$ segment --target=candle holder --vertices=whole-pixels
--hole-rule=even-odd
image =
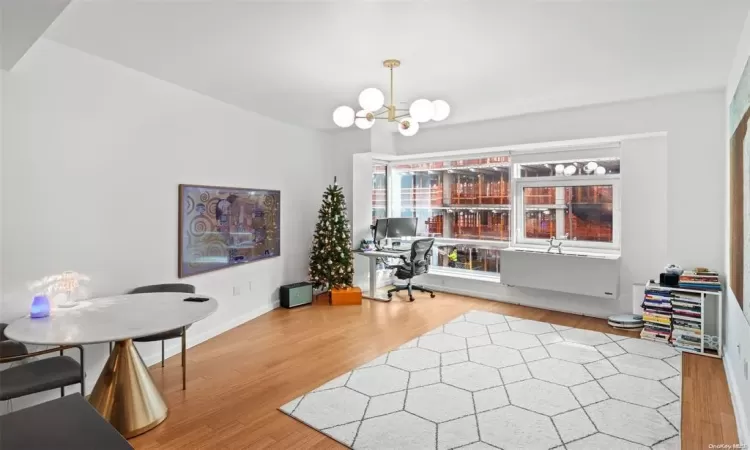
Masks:
[[[30,310],[30,318],[42,318],[50,316],[50,304],[49,300],[47,296],[43,294],[39,294],[34,296],[31,306]]]

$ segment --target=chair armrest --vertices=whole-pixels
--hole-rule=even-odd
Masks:
[[[38,356],[51,353],[58,352],[58,351],[62,354],[63,351],[67,349],[76,348],[83,354],[83,350],[82,346],[78,345],[74,345],[70,346],[59,346],[47,349],[16,356],[3,358],[0,358],[0,363],[4,363],[17,361],[32,357]]]
[[[3,358],[13,357],[25,355],[29,354],[27,347],[23,344],[19,342],[9,340],[0,341],[0,359]]]

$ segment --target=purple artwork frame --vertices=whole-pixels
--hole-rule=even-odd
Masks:
[[[274,190],[179,184],[179,226],[178,277],[182,278],[279,256],[281,251],[280,204],[281,198],[280,191]]]

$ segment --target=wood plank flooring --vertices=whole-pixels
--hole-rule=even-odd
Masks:
[[[339,449],[345,447],[278,411],[278,407],[331,379],[364,363],[472,309],[483,310],[562,325],[631,336],[637,333],[610,329],[605,320],[441,293],[434,299],[419,293],[415,302],[409,303],[403,294],[386,303],[365,300],[362,306],[329,307],[322,297],[314,305],[291,310],[278,309],[188,350],[187,391],[181,391],[181,371],[179,355],[169,359],[163,369],[158,365],[151,368],[151,373],[166,399],[171,412],[165,422],[153,430],[130,441],[136,449]],[[738,442],[733,411],[721,360],[686,354],[683,358],[683,393],[682,446],[683,450],[706,449],[710,443],[734,444]]]

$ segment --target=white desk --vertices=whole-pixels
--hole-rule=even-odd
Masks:
[[[353,250],[353,253],[369,258],[369,290],[366,292],[362,292],[364,297],[374,300],[388,302],[391,300],[385,296],[377,294],[377,258],[399,258],[400,255],[409,255],[412,250],[410,248],[406,248],[400,253],[374,250],[370,251]]]
[[[113,341],[117,342],[98,379],[89,399],[92,406],[124,436],[130,438],[154,428],[167,417],[168,409],[131,339],[184,327],[207,317],[217,309],[218,303],[213,297],[204,302],[186,302],[182,300],[195,295],[182,293],[149,293],[118,296],[86,300],[71,308],[55,309],[49,317],[36,319],[25,317],[12,322],[3,332],[8,338],[24,343],[48,345],[70,345],[100,343]]]

